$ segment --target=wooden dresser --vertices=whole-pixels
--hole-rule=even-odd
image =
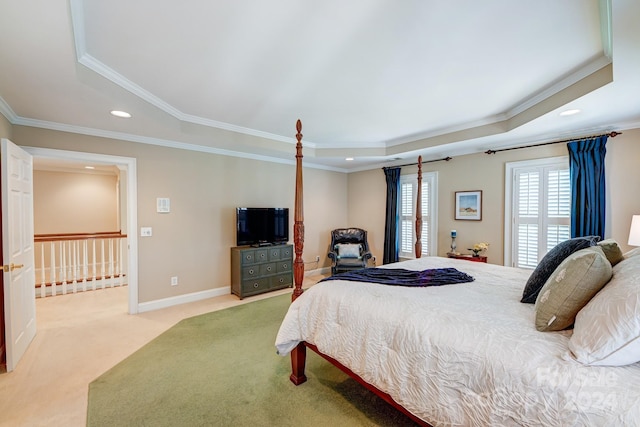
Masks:
[[[243,246],[231,248],[231,292],[241,298],[293,286],[292,266],[293,262],[293,246],[289,244],[272,246],[260,247]]]

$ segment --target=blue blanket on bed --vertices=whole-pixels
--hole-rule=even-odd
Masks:
[[[463,283],[476,280],[471,276],[454,268],[445,268],[429,269],[421,271],[416,271],[404,269],[384,268],[368,268],[338,274],[322,279],[320,282],[332,280],[341,280],[367,282],[382,284],[404,286],[424,287],[429,286],[439,286],[448,284]]]

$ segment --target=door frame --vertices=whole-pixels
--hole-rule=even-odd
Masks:
[[[128,314],[135,314],[139,313],[138,294],[138,251],[137,228],[137,174],[135,158],[92,153],[71,151],[36,147],[20,146],[35,158],[80,161],[110,165],[114,165],[120,169],[126,171],[126,220],[126,224],[128,247]]]

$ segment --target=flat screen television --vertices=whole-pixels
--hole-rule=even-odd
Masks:
[[[288,208],[243,208],[237,207],[236,212],[237,246],[252,245],[259,245],[282,244],[288,242],[289,236]]]

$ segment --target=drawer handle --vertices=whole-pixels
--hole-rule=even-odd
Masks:
[[[271,271],[272,268],[269,266],[268,268],[267,266],[267,271]]]
[[[284,281],[283,277],[282,279],[281,277],[279,280],[280,283],[283,283]]]
[[[249,274],[254,274],[254,270],[252,269],[250,269],[249,272]]]
[[[253,284],[254,289],[255,288],[258,288],[259,286],[259,282],[258,284],[257,282]]]
[[[265,257],[265,254],[260,254],[260,257],[263,258]]]
[[[288,266],[285,262],[285,264],[283,264],[283,268],[286,269],[288,268]]]
[[[249,260],[251,260],[252,256],[250,255],[246,255],[246,259]]]

